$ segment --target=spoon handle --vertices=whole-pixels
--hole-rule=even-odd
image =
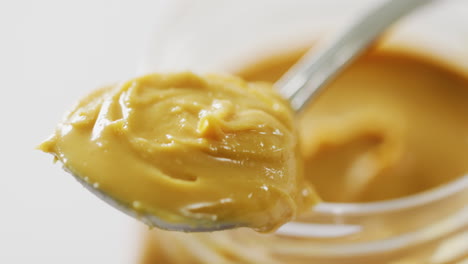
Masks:
[[[401,17],[407,14],[418,7],[433,0],[385,0],[385,1],[369,11],[348,27],[334,35],[322,44],[306,53],[296,64],[277,81],[276,85],[283,96],[289,100],[292,107],[295,111],[299,112],[313,99],[317,96],[322,88],[327,84],[360,54],[384,31]]]

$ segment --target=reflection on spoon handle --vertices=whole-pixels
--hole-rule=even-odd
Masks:
[[[316,49],[315,48],[310,51],[284,75],[276,84],[281,94],[290,101],[290,103],[294,110],[301,111],[306,104],[312,99],[318,95],[320,90],[339,73],[372,43],[380,34],[401,17],[422,5],[430,2],[433,0],[385,0],[384,2],[361,16],[357,21],[331,37]]]

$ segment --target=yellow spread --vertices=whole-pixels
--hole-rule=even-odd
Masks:
[[[338,77],[326,90],[299,118],[299,144],[293,113],[285,100],[275,93],[271,86],[303,53],[296,52],[257,63],[238,73],[250,83],[236,77],[209,75],[200,77],[190,73],[160,75],[152,74],[98,90],[81,100],[58,127],[55,134],[39,148],[53,154],[71,172],[117,200],[141,213],[154,215],[170,223],[183,223],[208,226],[213,225],[247,226],[259,231],[271,231],[295,217],[299,211],[318,201],[309,183],[313,183],[324,201],[341,202],[364,202],[396,198],[420,192],[445,183],[468,172],[468,107],[468,83],[466,78],[423,58],[412,57],[404,53],[369,53]]]
[[[286,101],[274,92],[269,83],[248,83],[236,77],[209,75],[202,77],[189,73],[163,75],[153,74],[130,80],[122,84],[98,90],[81,100],[58,127],[54,135],[40,146],[43,151],[51,153],[71,172],[122,203],[140,212],[154,215],[169,223],[182,223],[202,225],[231,224],[250,227],[260,231],[271,231],[296,216],[298,210],[316,201],[313,191],[303,180],[303,166],[299,151],[293,112]]]

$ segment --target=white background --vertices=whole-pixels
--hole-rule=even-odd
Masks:
[[[134,259],[140,245],[138,238],[139,223],[105,204],[89,193],[57,165],[52,165],[52,157],[34,149],[37,145],[51,133],[65,111],[81,96],[95,87],[126,78],[135,74],[138,61],[162,4],[156,0],[82,0],[78,1],[58,0],[0,0],[0,186],[0,263],[70,263],[135,263]]]

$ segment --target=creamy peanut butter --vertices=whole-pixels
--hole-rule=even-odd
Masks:
[[[39,147],[44,151],[52,154],[70,171],[122,203],[142,213],[149,213],[171,223],[203,224],[210,223],[233,223],[239,226],[247,226],[260,231],[269,231],[292,219],[300,209],[317,201],[313,191],[303,178],[303,164],[299,152],[294,115],[287,102],[274,92],[269,83],[248,83],[236,77],[209,75],[201,77],[191,73],[174,74],[153,74],[130,80],[122,84],[100,89],[81,100],[58,127],[54,135]]]

